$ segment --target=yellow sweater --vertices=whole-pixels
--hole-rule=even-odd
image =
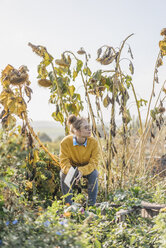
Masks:
[[[90,174],[93,170],[97,168],[99,156],[99,149],[97,141],[94,137],[88,137],[87,140],[87,146],[79,145],[73,146],[73,135],[68,135],[61,141],[60,150],[60,164],[63,174],[67,174],[70,167],[77,164],[78,166],[79,171],[84,175],[86,175]],[[83,166],[79,166],[79,164],[87,164]]]

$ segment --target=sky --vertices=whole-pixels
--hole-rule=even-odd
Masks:
[[[39,120],[52,121],[51,114],[56,107],[48,103],[50,94],[49,89],[44,89],[38,86],[37,81],[37,65],[40,63],[41,59],[33,53],[31,49],[28,45],[28,41],[33,44],[46,46],[50,54],[57,59],[63,51],[70,50],[75,52],[82,46],[91,56],[90,64],[94,70],[98,68],[104,68],[95,62],[97,49],[103,45],[118,47],[127,36],[133,33],[135,34],[128,40],[134,56],[133,62],[135,70],[133,77],[133,82],[138,98],[149,99],[152,87],[154,68],[159,49],[158,43],[163,38],[160,35],[161,28],[166,28],[166,0],[67,0],[0,0],[0,72],[9,64],[17,68],[21,65],[26,65],[29,70],[29,75],[33,92],[32,99],[28,106],[28,114],[31,119],[35,121]],[[155,92],[158,92],[166,77],[166,68],[164,65],[159,72],[159,79],[160,83],[157,87]],[[135,107],[131,105],[131,114],[135,114]],[[146,108],[142,108],[142,116],[146,112]]]

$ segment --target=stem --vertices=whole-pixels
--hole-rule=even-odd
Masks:
[[[59,157],[56,156],[50,153],[48,150],[40,140],[36,134],[35,133],[32,127],[30,126],[29,121],[27,115],[27,114],[28,113],[24,112],[22,113],[24,118],[22,119],[25,120],[26,123],[30,132],[32,135],[38,142],[40,146],[52,159],[55,163],[54,164],[54,165],[59,166],[60,166],[59,161]],[[20,85],[19,87],[20,95],[24,102],[24,100],[22,95],[22,91]]]
[[[123,60],[127,60],[131,62],[132,64],[132,60],[128,58],[123,58],[118,61],[121,62]]]
[[[139,120],[140,126],[141,135],[143,131],[141,116],[139,107],[137,98],[133,84],[134,83],[129,83],[131,84],[134,96],[137,108]]]
[[[109,130],[108,147],[107,165],[107,170],[108,174],[107,181],[107,191],[108,193],[109,180],[111,173],[111,167],[112,155],[112,151],[111,149],[113,145],[113,134],[115,131],[115,87],[113,82],[112,98],[112,103],[111,114]]]
[[[115,74],[115,70],[105,70],[100,73],[102,74],[103,73],[107,73],[114,72]]]
[[[62,54],[68,53],[72,54],[77,61],[79,60],[75,55],[73,52],[69,51],[66,51]]]
[[[127,37],[126,38],[123,42],[119,51],[117,58],[116,69],[115,70],[117,71],[118,66],[119,68],[120,56],[125,43],[127,40],[128,39],[133,35],[135,35],[133,33],[131,34]]]
[[[113,137],[112,137],[113,132],[115,132],[115,96],[115,87],[113,82],[112,99],[112,103],[111,116],[110,123],[109,136],[108,153],[108,165],[107,163],[108,169],[108,180],[109,180],[111,168],[112,153],[111,149],[113,144]],[[127,39],[131,37],[134,34],[132,34],[127,37],[126,38],[123,42],[120,48],[117,58],[115,70],[115,81],[117,76],[118,78],[118,72],[121,76],[122,75],[121,71],[120,66],[119,67],[121,53],[125,43]],[[121,185],[122,183],[123,171],[123,167],[124,167],[126,163],[125,159],[126,149],[126,138],[124,135],[125,135],[126,125],[123,120],[123,127],[124,133],[123,138],[123,152],[122,159],[123,161],[121,173]],[[124,116],[124,105],[123,107],[122,114],[122,119]],[[108,189],[108,181],[107,183],[107,191]],[[119,73],[118,71],[119,68]]]
[[[155,65],[154,74],[153,81],[153,85],[151,94],[148,107],[146,119],[145,124],[145,128],[146,128],[148,120],[150,109],[151,104],[153,95],[154,94],[155,80],[155,76],[157,67],[157,63],[159,58],[161,54],[161,51],[160,51],[157,57],[157,59]]]
[[[124,101],[122,98],[122,114],[123,130],[123,146],[122,157],[122,161],[121,176],[121,186],[122,188],[122,184],[124,173],[124,169],[126,166],[126,156],[127,140],[126,134],[127,132],[127,124],[125,118],[125,109],[126,107],[124,103]]]
[[[146,183],[145,186],[148,185],[149,185],[149,183],[155,179],[155,178],[161,174],[166,171],[166,169],[163,170],[157,174]],[[153,187],[154,189],[154,184]]]
[[[108,136],[106,132],[104,123],[103,118],[103,117],[100,105],[99,98],[100,97],[96,96],[96,102],[97,114],[100,120],[104,134],[104,137],[107,142],[108,140]],[[99,113],[100,111],[100,115]]]
[[[35,133],[32,127],[30,126],[26,112],[23,112],[24,119],[27,125],[29,130],[32,135],[38,142],[40,146],[52,159],[55,163],[53,163],[57,166],[60,166],[59,159],[59,157],[52,154],[48,151],[48,150],[40,140],[36,134]]]

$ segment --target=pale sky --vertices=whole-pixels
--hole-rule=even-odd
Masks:
[[[38,56],[33,53],[31,49],[27,44],[30,42],[34,44],[46,46],[48,51],[57,59],[63,51],[68,50],[76,52],[80,47],[84,47],[86,51],[92,55],[91,64],[94,69],[100,66],[95,62],[97,49],[103,45],[108,45],[116,47],[130,34],[135,33],[128,41],[131,47],[134,57],[133,63],[135,69],[135,73],[133,77],[133,82],[138,97],[144,98],[148,100],[151,93],[154,67],[159,50],[158,42],[162,39],[160,32],[162,28],[166,28],[166,0],[70,0],[0,0],[0,72],[9,64],[17,68],[21,65],[28,65],[31,84],[33,91],[32,99],[28,106],[29,112],[29,117],[33,120],[53,120],[51,114],[54,110],[54,105],[48,104],[49,94],[49,89],[44,89],[38,86],[37,81],[37,66],[41,60]],[[160,70],[160,84],[158,90],[166,78],[166,64]],[[131,108],[131,113],[136,110]]]

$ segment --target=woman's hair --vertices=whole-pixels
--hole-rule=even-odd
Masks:
[[[77,130],[80,130],[81,125],[86,119],[82,117],[78,117],[73,114],[69,116],[67,121],[68,123],[69,126],[70,124],[70,130],[73,134],[73,128]]]

